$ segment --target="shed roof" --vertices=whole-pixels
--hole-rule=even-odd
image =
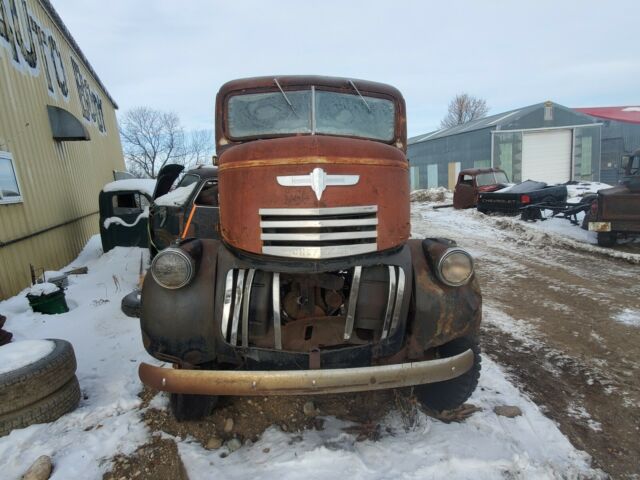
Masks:
[[[596,117],[608,120],[612,120],[630,123],[640,124],[640,106],[617,106],[613,107],[592,107],[574,108],[576,111]]]
[[[559,108],[564,110],[571,111],[575,114],[584,118],[590,118],[582,114],[582,113],[556,103],[550,102],[539,103],[485,117],[462,124],[451,127],[412,137],[407,140],[409,145],[440,138],[487,128],[494,128],[500,130],[502,126],[510,125],[515,123],[521,118],[536,110],[543,108],[547,103],[551,103],[554,108]]]
[[[38,0],[43,8],[68,42],[71,48],[80,59],[91,75],[103,91],[114,108],[118,110],[118,105],[108,91],[93,68],[66,26],[57,12],[49,0]]]

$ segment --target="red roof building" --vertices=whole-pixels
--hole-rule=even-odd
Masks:
[[[597,107],[575,108],[573,109],[579,112],[603,119],[638,124],[640,124],[640,106],[618,106],[616,107]]]

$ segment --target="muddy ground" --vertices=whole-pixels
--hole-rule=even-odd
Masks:
[[[640,478],[640,327],[624,321],[640,311],[640,266],[596,253],[567,248],[549,239],[532,238],[528,232],[475,214],[454,217],[414,211],[412,220],[414,233],[424,236],[442,236],[455,238],[476,256],[478,273],[483,290],[485,309],[482,337],[484,352],[505,367],[514,382],[536,402],[578,449],[586,450],[593,458],[594,465],[614,478]],[[152,431],[183,438],[189,435],[210,448],[236,440],[241,444],[255,441],[271,424],[290,432],[311,428],[322,429],[322,421],[313,414],[305,413],[305,403],[311,400],[317,413],[353,421],[355,432],[362,438],[375,438],[379,433],[379,422],[392,408],[401,411],[409,427],[416,407],[409,390],[349,395],[284,398],[229,398],[204,422],[176,423],[166,410],[148,409],[144,418]],[[103,477],[110,480],[134,478],[187,478],[174,441],[156,436],[130,457],[116,457],[113,469]],[[640,253],[640,248],[625,246],[621,250]],[[144,391],[145,404],[155,392]],[[225,431],[227,419],[233,419],[233,427]]]

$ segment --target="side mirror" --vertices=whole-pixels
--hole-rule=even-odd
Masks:
[[[218,156],[216,155],[212,155],[212,164],[215,166],[219,165],[218,164]]]

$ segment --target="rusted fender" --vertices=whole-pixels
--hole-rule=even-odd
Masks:
[[[139,375],[142,382],[153,389],[175,393],[182,393],[208,395],[235,395],[242,396],[265,395],[309,395],[367,391],[403,387],[449,380],[464,374],[473,366],[474,354],[471,349],[452,357],[408,363],[367,367],[317,370],[259,371],[186,370],[158,367],[143,363],[139,366]]]

